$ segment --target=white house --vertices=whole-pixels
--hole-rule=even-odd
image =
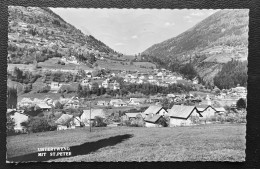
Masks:
[[[115,107],[123,107],[127,106],[127,103],[123,101],[120,101],[116,102],[112,105]]]
[[[97,105],[100,106],[108,106],[109,104],[109,102],[100,100],[100,101],[97,102]]]
[[[109,82],[108,84],[109,79],[107,79],[103,81],[101,85],[102,87],[107,88],[108,88],[109,84]]]
[[[194,117],[198,117],[196,118],[202,117],[200,113],[198,112],[196,107],[194,106],[187,106],[179,105],[175,105],[170,109],[168,109],[168,114],[170,118],[170,127],[179,126],[187,126],[192,125],[192,118]]]
[[[83,79],[80,83],[81,86],[84,87],[88,87],[86,86],[90,87],[90,82],[89,84],[90,80],[88,79]]]
[[[199,111],[202,116],[203,119],[211,117],[215,115],[216,111],[211,105],[200,105],[196,106],[196,107],[198,111]]]
[[[50,86],[50,90],[54,93],[58,93],[57,92],[60,88],[60,87],[63,85],[58,82],[51,82]]]
[[[15,124],[14,128],[15,132],[20,132],[24,133],[26,132],[26,128],[20,124],[23,122],[26,122],[28,120],[29,116],[25,114],[22,113],[24,112],[16,112],[13,114],[9,116],[14,120]]]
[[[139,105],[146,102],[147,99],[145,98],[130,98],[129,102],[127,103],[130,105]]]
[[[89,126],[91,120],[92,122],[95,118],[96,117],[105,118],[105,113],[103,109],[92,109],[90,110],[83,110],[83,112],[80,118],[81,122],[82,122],[86,125],[84,126]]]

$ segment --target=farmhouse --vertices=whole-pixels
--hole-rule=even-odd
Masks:
[[[100,100],[100,101],[97,102],[97,105],[102,106],[108,106],[109,104],[109,102]]]
[[[144,112],[145,115],[147,116],[151,114],[155,115],[158,114],[163,116],[168,114],[166,110],[161,106],[153,105],[151,105],[151,106],[147,108]]]
[[[90,119],[92,121],[94,120],[96,116],[103,118],[105,118],[105,113],[103,109],[91,109],[91,111],[89,110],[83,110],[83,113],[80,118],[81,122],[82,122],[86,125],[84,126],[89,126]]]
[[[199,112],[203,117],[204,118],[208,118],[215,115],[216,111],[211,105],[200,105],[196,106],[196,107]]]
[[[162,115],[156,114],[155,115],[151,114],[144,119],[145,123],[145,126],[148,127],[159,127],[160,126],[158,122],[159,122],[159,121],[162,117]]]
[[[125,117],[124,115],[123,119],[128,120],[133,120],[137,118],[139,116],[143,118],[144,118],[144,114],[140,112],[136,113],[125,113]]]
[[[15,132],[20,132],[24,133],[26,132],[26,128],[20,124],[23,122],[26,122],[28,120],[29,116],[25,114],[22,113],[24,112],[20,112],[14,111],[16,112],[10,112],[13,114],[9,116],[14,120],[15,124],[14,128]]]
[[[58,118],[55,122],[57,125],[57,130],[65,130],[71,127],[70,123],[73,119],[73,115],[63,114],[62,115],[59,119]]]
[[[105,88],[108,88],[109,85],[108,80],[107,78],[106,80],[102,82],[101,86]]]
[[[122,107],[127,106],[127,103],[123,101],[120,101],[116,102],[112,105],[115,107]]]
[[[89,87],[90,89],[90,82],[89,84],[90,80],[88,79],[83,79],[80,84],[82,87]]]
[[[110,105],[114,106],[116,103],[116,105],[120,105],[122,103],[123,104],[127,104],[120,99],[111,99],[109,103]]]
[[[129,103],[127,104],[132,105],[139,105],[146,102],[146,98],[130,98]]]
[[[175,105],[170,109],[168,110],[168,114],[170,118],[170,127],[177,126],[187,126],[192,124],[192,118],[195,117],[202,117],[202,115],[200,114],[195,106],[187,106],[179,105]]]
[[[32,105],[33,101],[29,98],[23,98],[19,103],[18,101],[18,106],[21,107],[26,107]]]
[[[60,87],[63,85],[58,82],[51,82],[50,86],[50,90],[54,93],[58,93],[57,92],[60,88]]]
[[[50,111],[52,107],[45,103],[45,102],[41,102],[36,104],[42,111]]]
[[[71,128],[76,128],[81,127],[81,121],[80,117],[76,116],[78,117],[72,118],[74,119],[70,121],[70,124]]]

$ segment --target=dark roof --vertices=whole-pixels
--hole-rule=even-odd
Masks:
[[[158,114],[155,115],[151,116],[153,115],[148,115],[144,120],[144,121],[152,123],[156,123],[162,116]]]
[[[175,105],[170,109],[168,111],[170,117],[175,117],[180,118],[187,119],[193,111],[195,108],[196,112],[198,112],[195,106],[187,106],[179,105]]]
[[[163,107],[162,106],[152,105],[148,107],[144,112],[144,114],[147,114],[145,115],[150,114],[155,114],[159,112]]]

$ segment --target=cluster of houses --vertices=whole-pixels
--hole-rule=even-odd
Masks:
[[[193,117],[201,120],[205,120],[217,114],[223,114],[226,110],[222,107],[214,107],[210,105],[190,106],[179,105],[175,105],[170,109],[166,110],[161,106],[156,105],[152,105],[143,112],[130,113],[126,113],[121,117],[122,121],[128,120],[132,121],[138,118],[144,119],[145,127],[160,127],[160,119],[165,117],[169,117],[169,127],[182,126],[189,126],[195,124]],[[86,127],[90,124],[95,122],[94,120],[97,116],[103,119],[107,118],[106,117],[106,112],[102,109],[93,109],[89,110],[84,110],[82,115],[79,117],[73,117],[72,115],[64,114],[55,122],[58,126],[57,130],[62,130],[70,128],[71,129],[81,127],[82,122]]]
[[[120,77],[122,77],[124,78],[124,82],[129,83],[135,83],[139,84],[148,83],[160,86],[166,86],[166,87],[171,84],[180,83],[185,83],[198,84],[198,80],[199,79],[195,78],[191,81],[192,80],[185,80],[182,76],[165,69],[161,68],[163,69],[155,69],[152,71],[148,72],[144,72],[142,73],[137,71],[137,72],[130,74],[125,71],[123,71],[117,75]]]
[[[162,118],[167,116],[170,119],[169,124],[170,127],[179,126],[187,126],[195,124],[192,118],[197,117],[198,119],[205,120],[217,114],[221,114],[225,113],[226,110],[222,107],[214,107],[210,105],[187,106],[181,105],[175,105],[170,109],[166,110],[161,106],[156,105],[152,105],[147,109],[143,112],[137,113],[126,113],[125,115],[125,119],[130,119],[128,120],[134,119],[140,116],[144,118],[145,126],[148,127],[156,127],[160,126],[159,121]]]
[[[91,74],[87,74],[80,82],[80,85],[85,87],[89,87],[89,89],[92,89],[93,85],[94,82],[98,83],[98,87],[100,88],[102,87],[107,89],[108,88],[112,90],[116,90],[121,88],[119,87],[121,87],[119,82],[115,80],[111,80],[111,77],[122,77],[125,83],[132,84],[130,83],[140,84],[147,83],[155,85],[167,87],[168,85],[173,84],[180,83],[185,84],[189,83],[190,84],[198,84],[198,79],[194,78],[192,81],[190,80],[183,79],[183,77],[179,75],[175,74],[168,70],[164,69],[158,70],[160,69],[154,69],[154,70],[150,72],[142,73],[137,71],[133,73],[128,73],[125,71],[121,71],[118,73],[113,73],[103,76],[102,80],[101,81],[101,77],[92,77]],[[57,92],[62,85],[64,85],[63,83],[53,82],[50,83],[51,91]],[[99,81],[94,81],[97,80]]]
[[[163,106],[153,104],[148,107],[144,112],[128,113],[121,117],[123,121],[125,120],[129,120],[131,121],[139,117],[143,119],[146,127],[160,127],[160,118],[166,117],[170,118],[169,123],[169,127],[180,126],[186,126],[194,124],[193,118],[195,117],[199,119],[204,120],[211,117],[217,114],[221,114],[225,113],[225,109],[222,107],[217,107],[210,105],[184,106],[186,105],[175,105],[170,109],[166,110]],[[103,119],[106,119],[105,109],[97,108],[90,109],[84,110],[80,116],[75,116],[67,114],[60,112],[59,117],[56,121],[57,126],[57,130],[71,129],[84,126],[89,126],[89,124],[94,123],[95,116],[97,116]],[[57,100],[53,101],[53,100],[47,98],[43,100],[37,99],[31,100],[25,97],[20,103],[19,101],[19,106],[29,106],[34,104],[44,111],[50,111],[53,106],[57,106],[57,104],[64,104],[65,107],[70,107],[79,108],[79,98],[73,97],[68,99],[64,98],[60,98],[59,103]],[[13,128],[17,131],[23,131],[25,130],[21,123],[28,120],[29,115],[23,113],[23,110],[8,110],[7,114],[8,113],[12,113],[11,118],[15,119],[16,126]],[[141,102],[145,102],[145,99],[139,98],[141,99],[133,98],[127,103],[133,105],[137,105]],[[108,103],[114,105],[121,101],[114,99]]]
[[[226,89],[221,90],[216,96],[216,99],[227,99],[231,98],[233,99],[237,99],[241,98],[246,99],[247,95],[247,88],[242,86],[237,86],[237,87],[229,89],[230,90],[224,90]]]

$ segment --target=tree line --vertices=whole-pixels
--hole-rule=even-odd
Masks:
[[[163,86],[160,86],[148,83],[142,84],[124,84],[120,86],[120,89],[114,90],[113,90],[109,88],[99,87],[97,83],[93,83],[91,89],[87,86],[88,87],[83,87],[79,84],[77,89],[77,93],[79,97],[88,97],[94,94],[98,96],[108,94],[106,95],[115,96],[125,96],[131,93],[140,93],[146,95],[154,95],[159,93],[163,94],[174,93],[187,93],[196,89],[191,85],[176,84],[172,84],[167,87]]]

